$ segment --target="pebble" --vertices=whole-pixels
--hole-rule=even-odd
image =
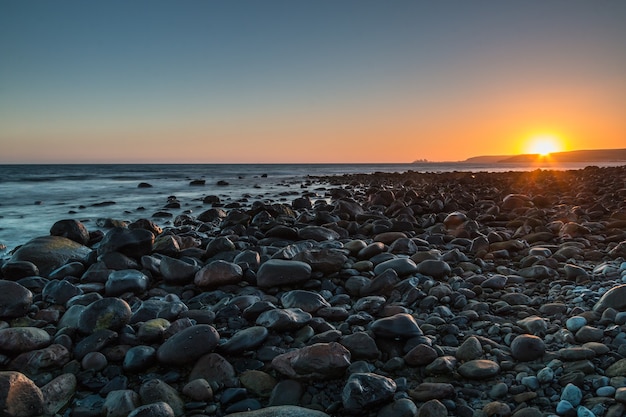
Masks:
[[[200,357],[207,353],[212,352],[217,345],[220,336],[213,326],[205,324],[199,324],[184,329],[167,339],[157,350],[157,358],[160,363],[174,365],[181,365],[194,362]]]
[[[0,280],[0,318],[4,319],[8,319],[21,317],[27,314],[33,302],[33,295],[31,291],[16,282],[4,280]]]
[[[357,411],[366,410],[372,406],[389,401],[393,396],[396,390],[396,384],[393,380],[383,376],[372,373],[352,373],[348,379],[342,391],[342,401],[344,408],[350,411]]]
[[[26,380],[43,408],[26,415],[121,416],[237,415],[242,416],[459,416],[622,415],[626,402],[624,308],[625,263],[618,256],[626,245],[622,223],[626,218],[620,199],[624,167],[552,172],[540,170],[530,173],[421,173],[358,175],[327,179],[319,188],[314,177],[298,190],[286,189],[283,199],[271,202],[251,194],[235,202],[226,195],[205,198],[213,207],[195,214],[197,202],[171,196],[152,212],[167,212],[163,228],[148,220],[99,222],[105,231],[89,231],[76,220],[57,222],[51,236],[29,242],[0,264],[0,365]],[[7,387],[0,384],[0,401],[8,401]]]
[[[539,358],[545,354],[545,344],[541,338],[531,335],[524,334],[516,337],[511,344],[511,353],[514,358],[523,361],[531,361]]]
[[[44,398],[42,392],[33,381],[19,372],[11,371],[0,371],[0,404],[4,415],[11,416],[28,417],[41,415],[44,410]]]

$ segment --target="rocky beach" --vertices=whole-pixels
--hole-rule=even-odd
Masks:
[[[2,262],[0,270],[0,416],[136,417],[211,416],[284,417],[364,416],[373,417],[538,417],[542,416],[617,417],[626,414],[626,166],[563,171],[541,170],[522,172],[373,173],[309,178],[287,201],[266,202],[245,197],[225,205],[217,195],[206,195],[197,209],[173,215],[172,210],[188,203],[172,195],[131,221],[108,218],[104,230],[94,230],[77,220],[60,219],[39,237],[24,243]]]

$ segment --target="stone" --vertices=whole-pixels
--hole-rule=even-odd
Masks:
[[[65,220],[61,220],[54,223],[50,230],[50,235],[64,237],[83,245],[88,245],[90,238],[89,233],[84,224],[77,220],[71,219],[67,219]]]
[[[0,280],[0,318],[7,319],[21,317],[25,316],[28,312],[33,302],[33,295],[31,291],[16,282],[4,280]]]
[[[182,393],[188,397],[195,401],[210,401],[213,397],[213,391],[211,386],[209,382],[203,378],[199,378],[191,381],[186,384],[183,388]]]
[[[422,343],[414,347],[408,352],[403,356],[404,360],[408,365],[413,366],[424,366],[428,365],[434,361],[438,356],[438,354],[436,350],[430,346]]]
[[[126,389],[124,390],[115,390],[108,393],[102,407],[102,415],[109,417],[127,417],[129,413],[138,408],[141,404],[139,395],[131,390]]]
[[[278,406],[273,406],[250,411],[237,412],[227,415],[230,417],[331,417],[327,414],[320,411],[292,405],[282,405]]]
[[[206,265],[195,274],[194,280],[194,284],[202,288],[215,288],[227,285],[235,285],[242,281],[243,275],[243,270],[239,265],[221,260],[216,260]]]
[[[500,374],[500,366],[496,362],[489,360],[480,359],[476,359],[463,363],[458,369],[459,374],[466,378],[471,379],[486,379],[494,376]]]
[[[160,401],[140,406],[128,414],[128,417],[175,417],[176,415],[174,411],[171,406],[166,402]]]
[[[166,403],[170,408],[175,416],[180,416],[184,415],[185,411],[184,403],[175,389],[161,379],[155,379],[151,379],[143,383],[140,388],[139,392],[142,404]]]
[[[19,372],[9,371],[0,371],[0,408],[3,416],[20,417],[32,417],[41,415],[44,410],[44,399],[41,391],[34,382]]]
[[[417,417],[448,417],[448,410],[440,401],[436,399],[432,399],[423,404],[419,409]]]
[[[539,358],[543,356],[545,352],[545,344],[541,338],[531,335],[523,334],[516,337],[511,344],[511,353],[514,358],[521,361],[531,361]]]
[[[138,372],[143,371],[154,365],[157,361],[155,348],[151,346],[141,345],[137,346],[134,346],[129,349],[124,356],[122,367],[126,372]]]
[[[77,381],[75,375],[70,373],[66,373],[60,375],[42,387],[41,390],[44,400],[44,415],[54,415],[69,404],[76,391]]]
[[[614,287],[607,291],[594,306],[593,310],[598,312],[602,312],[608,308],[612,308],[618,311],[626,311],[626,284],[622,284]]]
[[[194,362],[202,356],[213,351],[217,344],[220,338],[219,334],[212,326],[205,324],[197,324],[182,330],[172,336],[163,343],[157,350],[157,357],[159,362],[169,365],[182,365]]]
[[[560,400],[569,402],[573,407],[577,407],[582,402],[583,394],[580,388],[573,384],[569,383],[564,388],[561,393]]]
[[[298,405],[304,390],[302,384],[298,381],[290,379],[286,379],[278,382],[273,389],[269,401],[269,406],[290,405]]]
[[[398,276],[404,276],[413,274],[417,272],[418,268],[416,264],[411,259],[407,258],[397,258],[395,259],[391,259],[387,261],[382,262],[375,266],[374,271],[375,275],[380,275],[388,269],[391,269],[396,272]]]
[[[350,351],[352,359],[377,359],[381,353],[378,348],[374,339],[366,332],[355,332],[341,338],[339,342]]]
[[[299,290],[293,290],[284,293],[281,297],[281,302],[284,308],[299,308],[308,313],[314,313],[322,307],[330,307],[331,305],[321,296],[317,293],[311,291]]]
[[[105,293],[107,297],[116,297],[126,293],[133,293],[137,295],[147,291],[149,284],[149,278],[139,270],[131,269],[124,269],[111,272],[105,284]]]
[[[138,259],[145,255],[149,255],[152,251],[155,238],[154,234],[148,230],[140,228],[134,229],[119,227],[115,227],[106,233],[103,239],[98,246],[98,255],[101,255],[112,252],[119,252],[131,258]]]
[[[416,417],[418,412],[417,407],[414,402],[407,398],[401,398],[388,404],[381,408],[376,417]]]
[[[266,327],[262,326],[253,326],[248,328],[240,330],[224,343],[219,345],[219,350],[225,353],[233,354],[243,352],[247,350],[252,350],[261,345],[266,339],[269,333]]]
[[[352,373],[343,388],[341,397],[344,408],[351,412],[363,410],[367,410],[368,408],[391,400],[396,390],[396,384],[392,379],[372,373]]]
[[[189,376],[189,381],[201,378],[219,386],[230,387],[235,387],[239,386],[239,380],[233,367],[233,365],[220,355],[216,353],[209,353],[209,354],[202,356],[195,364]]]
[[[413,316],[405,313],[400,313],[392,316],[379,319],[372,323],[371,328],[376,337],[408,339],[423,335],[423,333]]]
[[[340,235],[335,231],[331,229],[325,227],[319,226],[306,226],[299,229],[298,234],[299,239],[304,240],[308,240],[308,239],[320,242],[327,241],[331,241],[339,239]]]
[[[0,269],[2,276],[6,279],[10,281],[15,281],[19,280],[23,278],[37,276],[39,275],[39,268],[33,262],[27,261],[10,261],[3,264]]]
[[[200,270],[199,266],[181,260],[165,256],[161,260],[159,266],[159,270],[165,282],[177,285],[183,284],[187,284],[193,281],[195,275]]]
[[[272,367],[279,372],[288,377],[298,379],[329,379],[341,376],[350,364],[351,353],[339,343],[332,342],[330,343],[320,343],[286,352],[275,357],[272,361]]]
[[[452,384],[436,382],[421,382],[416,388],[409,391],[409,394],[411,398],[418,402],[425,402],[434,399],[441,399],[439,400],[455,398],[456,394],[455,388]]]
[[[45,236],[35,238],[20,247],[10,258],[10,262],[23,261],[29,261],[36,265],[39,270],[41,276],[46,277],[53,271],[70,262],[76,260],[83,261],[91,254],[91,249],[64,237],[56,236]]]
[[[248,370],[240,374],[239,378],[242,386],[256,396],[269,398],[273,390],[277,383],[276,379],[267,373],[259,370]]]
[[[52,304],[65,305],[72,297],[83,294],[83,292],[79,287],[66,280],[50,280],[45,286],[42,291],[42,297],[44,301]]]
[[[483,354],[483,349],[481,344],[479,340],[474,336],[470,336],[461,344],[457,350],[455,355],[458,360],[463,361],[470,361],[475,359],[479,359]]]
[[[278,286],[287,286],[305,282],[310,278],[312,271],[311,266],[303,262],[299,261],[275,259],[271,259],[261,264],[257,274],[257,285],[262,288]]]
[[[85,334],[90,334],[97,330],[108,329],[116,331],[120,329],[130,321],[131,315],[130,305],[120,298],[110,297],[95,301],[87,306],[80,315],[78,321],[78,327],[79,331]]]
[[[418,272],[424,275],[430,276],[436,279],[442,279],[447,276],[451,275],[451,269],[449,264],[442,260],[427,259],[417,264],[417,272]]]
[[[256,320],[256,324],[275,331],[292,331],[297,330],[309,323],[312,318],[311,314],[306,312],[299,308],[290,308],[286,309],[274,309],[266,311],[260,314]]]
[[[51,337],[45,330],[34,327],[11,327],[9,328],[0,329],[0,352],[6,352],[17,353],[26,352],[48,346],[51,342]]]

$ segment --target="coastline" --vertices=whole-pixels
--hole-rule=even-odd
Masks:
[[[98,230],[74,220],[51,224],[56,236],[22,246],[1,268],[0,350],[2,369],[18,376],[33,396],[48,400],[55,392],[55,414],[70,410],[77,415],[128,414],[124,406],[163,408],[162,414],[226,415],[255,416],[287,410],[304,416],[409,415],[424,407],[460,415],[514,414],[521,411],[564,415],[566,407],[617,416],[624,412],[626,347],[626,290],[620,285],[626,282],[626,165],[566,171],[545,170],[493,172],[397,172],[312,176],[303,188],[299,180],[262,201],[241,197],[230,206],[196,201],[193,211],[184,212],[187,201],[172,199],[182,210],[162,225],[149,218]],[[164,207],[146,207],[151,215]],[[366,396],[356,386],[371,387]]]

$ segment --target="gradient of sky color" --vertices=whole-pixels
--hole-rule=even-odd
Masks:
[[[626,1],[529,0],[521,1],[444,0],[438,1],[328,1],[166,1],[0,0],[0,163],[185,162],[193,163],[358,162],[408,162],[420,158],[436,161],[456,161],[473,156],[525,153],[530,136],[550,133],[563,138],[562,149],[626,148]]]

